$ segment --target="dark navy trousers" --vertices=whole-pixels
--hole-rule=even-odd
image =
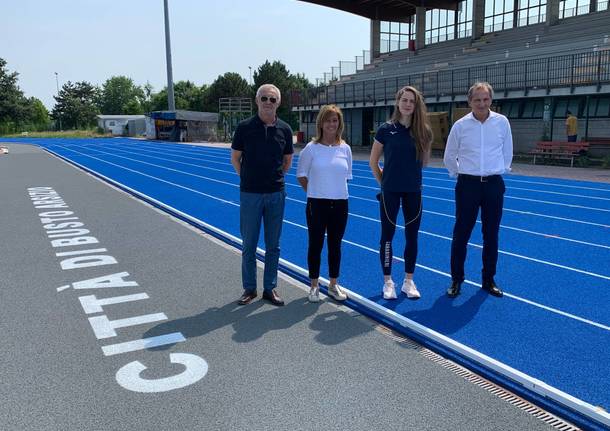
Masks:
[[[472,176],[459,174],[455,189],[456,217],[451,248],[451,275],[453,281],[461,282],[465,279],[464,267],[467,251],[467,246],[480,209],[483,241],[482,259],[483,263],[482,276],[483,283],[490,282],[495,275],[498,256],[498,238],[503,206],[503,198],[505,191],[505,186],[502,176],[496,175],[485,177]]]

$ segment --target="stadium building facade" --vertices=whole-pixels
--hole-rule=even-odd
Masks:
[[[300,129],[306,143],[315,133],[315,118],[321,106],[332,102],[343,108],[346,125],[345,138],[351,146],[370,146],[373,132],[391,116],[396,91],[405,85],[413,85],[423,92],[430,112],[446,112],[450,122],[463,114],[467,107],[466,92],[474,81],[489,81],[495,89],[494,109],[506,115],[512,124],[516,152],[524,153],[535,147],[537,140],[565,140],[565,119],[568,110],[577,115],[579,122],[578,140],[588,140],[610,136],[610,14],[607,0],[466,0],[459,2],[435,3],[444,8],[417,7],[395,20],[371,19],[371,49],[349,62],[341,62],[320,80],[316,88],[291,94],[292,109],[300,114]],[[447,129],[441,123],[435,132],[445,135]]]

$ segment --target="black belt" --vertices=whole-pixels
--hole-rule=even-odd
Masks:
[[[481,182],[487,182],[501,177],[502,176],[497,174],[495,175],[483,176],[479,176],[466,174],[459,173],[461,174],[458,174],[458,177],[470,180],[473,180]]]

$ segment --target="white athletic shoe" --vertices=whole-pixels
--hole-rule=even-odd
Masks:
[[[397,299],[394,282],[390,279],[390,280],[385,281],[383,288],[383,298],[387,300],[392,299]]]
[[[408,298],[413,299],[419,299],[421,296],[419,292],[416,287],[415,283],[410,279],[405,278],[405,279],[402,286],[401,291],[406,294]]]
[[[309,302],[316,303],[317,303],[320,301],[319,292],[319,287],[311,287],[310,290],[308,297]]]
[[[347,295],[342,289],[340,286],[335,284],[336,285],[329,285],[328,290],[328,295],[333,297],[335,300],[339,301],[343,301],[347,299]]]

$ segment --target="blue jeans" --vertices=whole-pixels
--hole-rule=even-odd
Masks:
[[[258,193],[240,192],[240,228],[242,239],[242,284],[245,291],[257,291],[257,282],[256,251],[260,233],[261,219],[264,225],[265,261],[263,284],[264,290],[269,292],[277,286],[277,274],[280,251],[279,242],[282,228],[286,191],[280,191],[272,193]]]

